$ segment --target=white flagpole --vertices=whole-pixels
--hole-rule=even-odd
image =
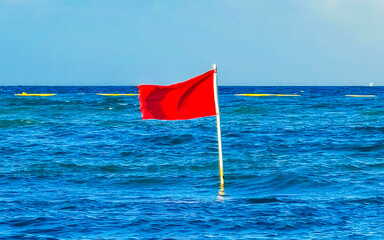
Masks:
[[[220,179],[221,191],[225,190],[224,189],[224,175],[223,166],[222,147],[221,136],[220,117],[219,107],[218,98],[218,90],[217,77],[217,73],[216,64],[213,64],[214,76],[214,91],[215,107],[216,111],[217,129],[218,148],[219,158],[219,167]]]

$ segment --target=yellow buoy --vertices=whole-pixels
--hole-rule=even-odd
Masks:
[[[57,94],[29,94],[25,92],[20,93],[22,94],[15,94],[15,96],[42,96],[40,97],[53,96]]]
[[[360,97],[373,98],[377,96],[375,95],[344,95],[347,97]]]
[[[114,94],[110,93],[108,94],[106,93],[97,93],[97,95],[106,96],[136,96],[139,94],[120,94],[112,93]]]
[[[279,97],[297,97],[302,95],[292,94],[234,94],[237,96],[241,96],[258,97],[274,96]]]

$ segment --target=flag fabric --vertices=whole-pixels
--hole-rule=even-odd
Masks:
[[[151,85],[138,85],[139,93],[140,107],[142,115],[142,119],[177,120],[184,120],[203,117],[212,116],[216,115],[214,88],[214,76],[215,70],[212,70],[183,82],[178,83],[167,86]]]

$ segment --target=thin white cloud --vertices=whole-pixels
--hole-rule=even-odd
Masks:
[[[324,8],[333,10],[334,9],[338,8],[340,5],[341,1],[339,0],[324,0],[322,3]]]
[[[38,2],[42,2],[46,0],[0,0],[0,4],[1,2],[6,3],[23,3]]]
[[[355,13],[364,11],[368,11],[379,12],[384,13],[384,0],[292,0],[291,2],[297,3],[309,9],[317,11],[326,14],[324,13],[334,12],[340,14],[346,11],[351,11]]]
[[[366,44],[374,44],[383,49],[382,43],[384,40],[384,29],[382,26],[384,19],[384,0],[293,0],[292,2],[309,11],[311,11],[314,16],[321,19],[326,22],[340,28],[340,31],[346,31],[357,39]]]

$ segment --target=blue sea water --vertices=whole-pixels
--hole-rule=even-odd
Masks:
[[[384,87],[219,87],[226,195],[220,197],[216,127],[215,117],[181,121],[142,120],[137,97],[108,97],[95,95],[99,92],[114,93],[136,93],[136,87],[0,87],[0,239],[243,239],[384,239]],[[248,97],[234,96],[235,93],[274,93],[301,94],[301,97]],[[12,94],[23,91],[30,93],[58,93],[52,97],[17,97]],[[377,98],[347,98],[345,94],[376,94]]]

